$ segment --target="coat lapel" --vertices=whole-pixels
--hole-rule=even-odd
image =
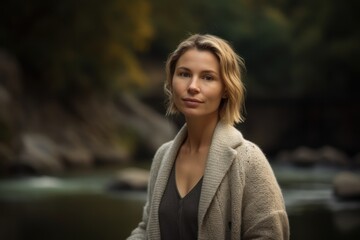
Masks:
[[[199,210],[198,217],[199,227],[202,225],[205,215],[213,199],[222,180],[226,174],[237,154],[235,148],[242,143],[242,136],[240,132],[236,130],[230,125],[220,122],[219,122],[214,132],[213,139],[210,148],[206,166],[203,181],[199,205]]]
[[[152,220],[149,224],[150,229],[156,228],[157,230],[149,234],[150,239],[160,239],[160,235],[159,222],[159,215],[158,217],[159,206],[169,178],[170,173],[177,155],[179,149],[181,145],[187,134],[186,124],[184,125],[174,139],[172,143],[169,148],[164,155],[160,166],[154,187],[151,210]]]
[[[213,139],[211,144],[207,161],[203,180],[199,206],[198,218],[200,227],[211,202],[214,197],[221,182],[231,165],[236,154],[235,148],[242,143],[242,137],[240,132],[235,130],[232,126],[225,124],[220,121],[217,125],[213,135]],[[149,229],[152,229],[156,231],[151,231],[149,238],[152,239],[160,239],[159,218],[158,214],[159,206],[169,178],[170,173],[180,147],[187,135],[187,128],[185,124],[176,136],[169,148],[166,152],[163,157],[154,188],[150,215],[152,220],[149,224]]]

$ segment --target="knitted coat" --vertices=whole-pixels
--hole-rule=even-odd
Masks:
[[[215,129],[205,169],[202,186],[198,214],[198,239],[208,240],[235,239],[271,239],[276,240],[289,239],[289,225],[282,194],[269,163],[263,153],[256,145],[245,139],[237,129],[227,124],[219,122]],[[166,143],[159,148],[154,157],[150,172],[147,201],[144,207],[142,220],[128,239],[147,239],[160,240],[159,218],[158,214],[160,202],[169,178],[170,172],[180,147],[187,135],[187,128],[185,124],[173,141]]]

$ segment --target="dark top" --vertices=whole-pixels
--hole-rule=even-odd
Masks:
[[[175,168],[173,165],[170,176],[159,206],[159,220],[161,236],[161,240],[186,240],[197,239],[198,229],[198,208],[202,183],[202,177],[199,181],[182,199],[176,186],[175,173]]]

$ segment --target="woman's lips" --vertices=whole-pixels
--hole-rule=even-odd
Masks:
[[[186,106],[189,107],[194,108],[198,106],[202,103],[203,103],[202,101],[194,98],[183,98],[183,100]]]

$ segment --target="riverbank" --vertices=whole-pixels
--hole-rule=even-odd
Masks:
[[[112,168],[105,168],[96,172],[86,171],[68,173],[61,176],[49,176],[8,179],[0,179],[0,239],[14,240],[33,239],[110,239],[124,239],[141,219],[142,208],[146,198],[146,191],[109,191],[106,187],[114,178],[116,172],[126,166]],[[311,169],[307,168],[290,167],[283,165],[273,165],[274,171],[282,188],[290,221],[292,236],[291,240],[304,239],[314,240],[323,239],[356,239],[360,237],[360,202],[352,201],[342,202],[333,196],[331,181],[340,170],[333,168],[320,167]],[[135,166],[145,168],[149,167],[144,164]]]

